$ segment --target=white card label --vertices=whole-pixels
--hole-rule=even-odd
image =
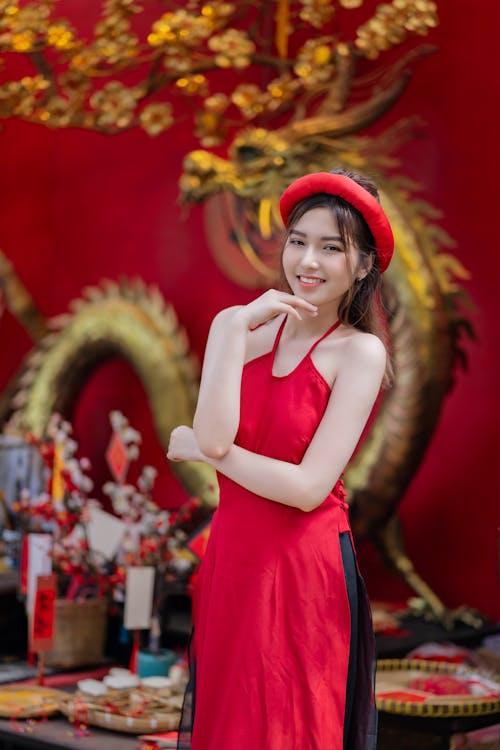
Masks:
[[[125,595],[124,627],[127,629],[147,629],[151,626],[154,589],[155,568],[151,566],[144,566],[142,567],[129,567],[127,571]]]
[[[92,551],[102,555],[105,559],[110,560],[114,557],[119,547],[127,527],[125,523],[111,514],[96,507],[89,508],[90,519],[87,523],[87,531],[89,546]]]
[[[36,590],[38,576],[51,574],[52,568],[52,560],[50,556],[52,545],[52,536],[48,534],[31,533],[27,535],[28,551],[27,593],[26,606],[27,613],[31,616]]]

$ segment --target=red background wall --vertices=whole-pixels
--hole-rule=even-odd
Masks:
[[[457,241],[456,255],[473,275],[466,287],[477,307],[472,317],[478,340],[467,345],[470,362],[469,373],[459,373],[454,390],[448,398],[427,456],[399,508],[408,552],[423,576],[450,607],[465,603],[500,618],[498,528],[500,524],[499,501],[498,420],[500,413],[497,391],[499,363],[496,272],[498,264],[497,196],[498,144],[489,99],[498,88],[492,51],[497,43],[496,0],[482,0],[480,17],[473,16],[467,0],[440,0],[440,26],[429,38],[440,50],[420,64],[407,92],[381,124],[387,126],[403,116],[419,114],[427,123],[423,136],[401,149],[402,171],[422,184],[422,196],[443,211],[442,225]],[[98,283],[100,279],[139,275],[148,283],[156,283],[175,308],[194,350],[201,360],[211,318],[221,307],[250,300],[253,294],[229,282],[213,263],[204,239],[200,207],[190,209],[188,222],[176,202],[182,155],[197,145],[189,129],[181,125],[153,140],[138,130],[111,137],[76,131],[52,131],[20,122],[6,121],[0,136],[1,201],[0,208],[0,245],[46,317],[62,313],[85,286]],[[102,457],[108,438],[107,415],[110,408],[121,408],[144,433],[146,460],[162,468],[156,498],[170,508],[178,505],[185,495],[165,466],[161,448],[156,441],[140,384],[126,366],[112,361],[94,375],[83,392],[74,418],[82,452],[93,457],[98,478],[106,473]],[[30,345],[27,335],[7,311],[0,321],[1,344],[0,388],[10,379]],[[382,598],[403,597],[409,591],[384,568],[368,544],[359,553],[371,595]]]

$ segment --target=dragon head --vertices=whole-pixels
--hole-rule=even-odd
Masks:
[[[297,166],[296,159],[304,150],[300,143],[295,145],[284,135],[261,128],[254,128],[241,131],[229,147],[227,160],[204,150],[196,150],[189,153],[184,160],[180,188],[183,200],[189,202],[200,202],[218,192],[227,190],[243,198],[254,199],[260,196],[270,197],[276,189],[283,189],[290,180],[294,178],[294,170],[292,165]]]

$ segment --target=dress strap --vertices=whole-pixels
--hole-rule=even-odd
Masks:
[[[285,315],[283,320],[280,326],[274,342],[273,348],[271,354],[273,360],[274,360],[274,356],[278,347],[284,327],[285,324],[287,319],[287,316]]]
[[[310,355],[317,345],[338,328],[342,321],[338,320],[320,337],[320,338],[316,340],[310,348],[306,355],[306,357]],[[273,359],[279,344],[282,334],[287,318],[287,316],[285,316],[280,326],[274,342],[273,348],[271,352]]]
[[[277,379],[282,379],[289,376],[299,368],[301,364],[309,358],[316,346],[335,330],[336,330],[342,321],[338,320],[318,339],[312,345],[309,350],[292,371],[283,376],[272,376]],[[274,362],[276,353],[282,334],[287,319],[286,315],[280,326],[276,336],[271,354],[271,374],[274,367]]]
[[[319,339],[315,341],[309,350],[306,356],[309,356],[320,342],[322,341],[334,331],[338,328],[342,321],[338,320],[319,338]]]

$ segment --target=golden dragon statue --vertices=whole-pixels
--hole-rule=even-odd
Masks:
[[[52,413],[57,412],[69,417],[87,378],[103,361],[118,357],[127,362],[134,371],[144,387],[151,407],[153,420],[160,443],[166,451],[171,431],[180,423],[191,423],[196,403],[199,369],[188,343],[187,336],[179,324],[175,312],[156,287],[147,287],[140,279],[103,282],[98,286],[84,288],[81,297],[71,301],[71,311],[45,321],[6,257],[0,251],[0,287],[9,310],[25,328],[33,340],[34,348],[27,356],[0,399],[0,423],[22,433],[26,430],[38,437],[43,437]],[[201,497],[207,509],[201,516],[205,517],[218,500],[217,486],[211,468],[200,463],[186,462],[171,465],[189,495]]]
[[[464,358],[459,339],[469,327],[459,308],[464,295],[457,282],[468,273],[444,248],[453,244],[436,221],[437,211],[416,196],[415,185],[390,171],[397,165],[390,154],[404,136],[405,126],[397,126],[376,138],[357,135],[388,111],[407,87],[413,62],[432,50],[423,47],[408,54],[390,68],[367,72],[366,63],[414,33],[423,35],[437,24],[435,2],[397,0],[377,6],[374,16],[358,29],[355,41],[345,42],[337,35],[320,36],[342,8],[356,12],[363,0],[341,0],[337,3],[279,1],[262,3],[250,28],[268,30],[261,35],[229,27],[247,5],[254,14],[255,3],[196,3],[164,13],[154,24],[142,48],[130,30],[130,15],[141,10],[121,0],[105,3],[106,22],[97,24],[95,41],[85,50],[68,21],[50,21],[48,10],[35,18],[38,37],[33,30],[33,8],[21,12],[17,6],[4,23],[6,49],[31,56],[38,74],[8,85],[1,115],[25,118],[54,127],[79,126],[113,133],[139,123],[153,136],[173,125],[170,103],[141,103],[165,84],[199,99],[194,124],[204,146],[220,144],[226,116],[219,108],[226,95],[205,96],[208,71],[221,67],[240,71],[253,63],[278,74],[257,96],[256,104],[264,107],[261,122],[251,112],[246,120],[264,127],[243,128],[231,144],[226,160],[207,151],[192,151],[185,159],[180,191],[185,201],[206,202],[206,237],[221,268],[239,284],[261,288],[276,282],[281,230],[276,200],[286,185],[304,172],[342,166],[374,175],[396,236],[397,254],[384,279],[383,295],[396,372],[395,386],[385,393],[365,439],[347,473],[353,530],[358,540],[370,537],[439,619],[450,623],[454,617],[415,570],[404,549],[397,519],[398,506],[427,449],[458,360]],[[37,346],[16,381],[15,407],[28,429],[41,433],[52,409],[68,410],[90,370],[107,357],[121,355],[135,368],[147,391],[161,443],[165,446],[171,427],[192,417],[197,375],[172,309],[165,305],[158,292],[128,281],[85,290],[84,299],[74,301],[73,315],[50,322],[56,328],[42,338],[48,327],[6,260],[0,256],[0,281],[7,305],[31,334]],[[115,80],[86,97],[84,89],[94,78],[124,70],[132,52],[153,65],[147,81],[129,89]],[[184,484],[211,506],[217,501],[212,474],[195,465],[178,465]],[[289,37],[302,21],[315,29],[295,59],[288,52]],[[71,58],[72,78],[59,78],[49,64],[55,50]],[[239,82],[230,99],[244,112],[256,86],[240,86]],[[14,386],[9,386],[0,405],[0,421],[7,419]],[[268,31],[274,15],[276,57]],[[271,130],[268,121],[283,122],[292,113],[286,123]],[[357,76],[357,62],[366,66],[364,76]],[[287,85],[296,93],[284,97]],[[64,96],[56,96],[57,81]]]

